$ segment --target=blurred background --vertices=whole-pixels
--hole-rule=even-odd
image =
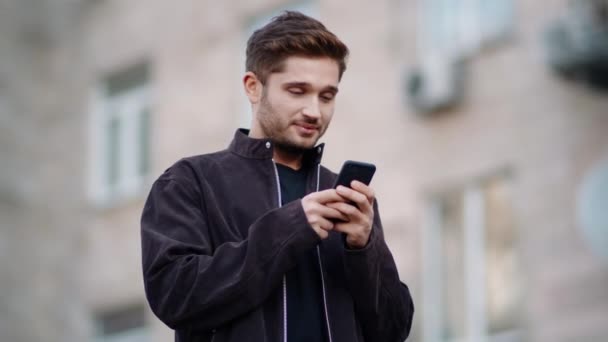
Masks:
[[[152,181],[179,158],[226,148],[236,128],[250,126],[250,112],[241,85],[246,40],[253,30],[284,9],[298,10],[321,20],[351,48],[351,56],[341,87],[333,123],[323,140],[328,144],[324,163],[336,172],[345,159],[369,161],[379,166],[373,184],[377,192],[386,233],[403,281],[410,286],[417,307],[410,341],[509,341],[608,341],[608,0],[387,0],[365,1],[327,0],[173,0],[0,0],[0,340],[4,342],[39,341],[99,341],[122,342],[171,341],[173,333],[152,315],[144,297],[140,262],[139,217]]]

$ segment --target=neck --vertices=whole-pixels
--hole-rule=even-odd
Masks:
[[[301,169],[303,156],[302,153],[293,153],[286,151],[276,146],[273,152],[273,158],[275,162],[289,167],[295,170]]]

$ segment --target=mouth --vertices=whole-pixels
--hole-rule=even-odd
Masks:
[[[299,132],[304,135],[311,135],[315,133],[319,130],[319,126],[311,124],[303,123],[296,123],[294,124]]]

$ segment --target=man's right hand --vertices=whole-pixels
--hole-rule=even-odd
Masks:
[[[311,193],[302,198],[302,205],[309,223],[321,239],[325,239],[329,236],[329,231],[333,229],[334,225],[333,220],[337,220],[348,221],[347,217],[338,210],[326,206],[326,203],[339,202],[345,202],[344,198],[337,193],[335,189],[328,189],[322,191]]]

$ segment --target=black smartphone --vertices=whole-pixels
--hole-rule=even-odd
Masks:
[[[334,188],[336,188],[340,185],[342,185],[350,188],[350,185],[353,180],[359,181],[367,185],[369,185],[376,170],[376,166],[369,163],[347,160],[343,165],[334,185]]]

